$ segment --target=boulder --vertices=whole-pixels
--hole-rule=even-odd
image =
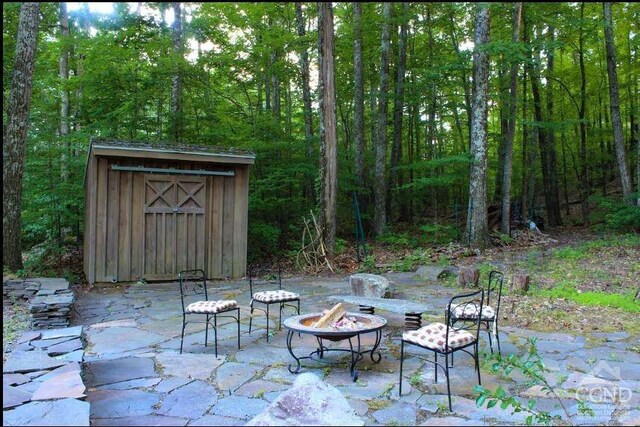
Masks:
[[[349,282],[352,295],[357,296],[380,298],[390,297],[390,285],[388,280],[384,277],[378,275],[363,273],[350,275]]]
[[[252,426],[291,426],[296,425],[319,426],[344,426],[348,425],[359,426],[364,425],[364,421],[356,415],[354,410],[343,395],[337,388],[326,383],[313,374],[309,373],[302,373],[296,380],[290,388],[284,392],[263,411],[245,425]]]
[[[435,282],[446,277],[446,276],[458,273],[458,267],[449,266],[427,265],[423,265],[418,268],[415,273],[415,278],[421,280],[428,282]]]

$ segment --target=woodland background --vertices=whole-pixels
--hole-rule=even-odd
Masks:
[[[327,128],[320,125],[335,108],[335,162],[335,232],[332,249],[354,239],[354,193],[358,198],[365,238],[390,241],[407,238],[424,245],[468,238],[473,221],[474,179],[470,179],[478,152],[473,145],[472,119],[478,82],[474,75],[481,54],[487,61],[487,86],[480,99],[488,108],[485,140],[479,142],[487,160],[481,184],[486,187],[486,211],[487,233],[500,229],[505,240],[511,231],[500,224],[506,167],[511,172],[508,196],[512,228],[532,219],[542,228],[579,226],[640,231],[640,134],[638,122],[640,4],[629,2],[609,4],[619,97],[620,141],[629,181],[625,188],[616,145],[605,33],[604,3],[334,3],[332,7],[314,3],[113,3],[113,13],[92,12],[87,2],[70,9],[66,3],[41,3],[24,155],[21,194],[20,246],[26,250],[38,245],[59,248],[82,240],[84,204],[84,171],[91,138],[179,142],[248,149],[257,154],[250,178],[249,258],[253,259],[298,251],[304,222],[311,209],[325,209]],[[7,181],[7,126],[15,112],[10,104],[21,3],[3,3],[3,81],[4,185]],[[490,17],[487,42],[479,44],[474,29],[482,12]],[[318,72],[334,57],[334,88]],[[330,21],[334,32],[318,31],[319,21],[324,30]],[[518,25],[513,16],[522,9]],[[321,97],[330,91],[336,99]]]

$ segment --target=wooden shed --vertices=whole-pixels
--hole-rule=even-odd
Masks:
[[[180,270],[203,268],[210,278],[240,277],[246,274],[248,206],[248,167],[254,163],[255,156],[247,152],[189,145],[147,144],[136,142],[92,141],[88,156],[85,178],[85,195],[84,269],[88,282],[123,282],[139,280],[175,280]]]

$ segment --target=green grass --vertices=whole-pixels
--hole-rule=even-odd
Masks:
[[[598,292],[579,292],[572,286],[566,284],[562,284],[552,289],[540,291],[540,295],[555,298],[563,298],[574,301],[580,304],[588,306],[602,306],[622,309],[624,311],[634,313],[640,313],[640,304],[634,300],[635,294],[631,293],[623,295]]]

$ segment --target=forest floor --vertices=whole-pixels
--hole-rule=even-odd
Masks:
[[[359,264],[356,260],[355,249],[348,242],[336,258],[334,271],[339,274],[352,274],[358,272],[382,273],[392,271],[415,271],[420,265],[433,264],[465,267],[472,266],[479,267],[481,284],[492,268],[504,271],[506,277],[501,308],[501,325],[541,331],[565,331],[580,334],[591,332],[626,332],[640,337],[640,303],[638,299],[640,287],[640,235],[624,235],[598,234],[582,229],[563,229],[541,234],[523,232],[507,242],[496,238],[494,247],[481,253],[469,251],[457,244],[428,247],[409,246],[401,238],[395,243],[374,243],[369,246],[369,257]],[[15,339],[28,328],[28,310],[24,305],[3,304],[3,349],[6,355]],[[71,248],[51,262],[48,270],[56,277],[67,277],[78,288],[84,287],[80,249]],[[530,275],[531,289],[525,294],[510,290],[509,283],[513,273]],[[294,266],[295,262],[289,261],[285,273],[300,275],[301,271]],[[446,284],[456,288],[455,277],[450,277]],[[306,273],[322,275],[329,271]],[[633,349],[640,353],[640,345]]]

